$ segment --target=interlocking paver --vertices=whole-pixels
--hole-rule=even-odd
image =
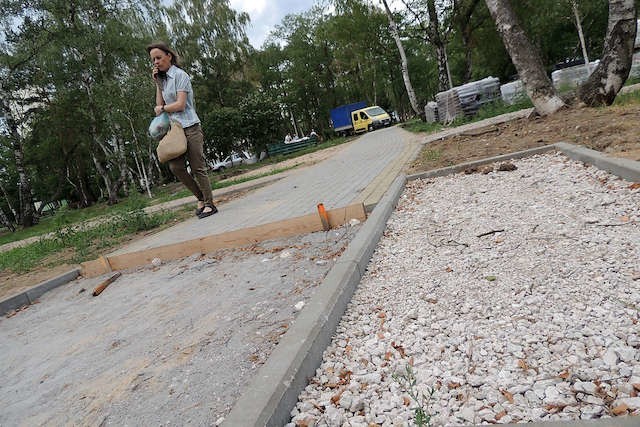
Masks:
[[[194,218],[120,249],[117,253],[126,253],[197,238],[208,235],[215,234],[308,214],[314,212],[318,203],[322,202],[327,209],[342,207],[357,201],[370,184],[386,188],[400,171],[401,166],[389,169],[389,165],[399,162],[406,163],[407,146],[415,144],[415,136],[397,127],[393,127],[366,134],[332,157],[312,166],[289,172],[285,178],[264,187],[244,197],[225,204],[216,215],[200,220]],[[374,180],[385,171],[393,170],[385,180]],[[370,188],[368,194],[374,193]]]

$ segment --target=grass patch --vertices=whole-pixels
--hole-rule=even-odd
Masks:
[[[0,270],[8,270],[20,274],[31,270],[40,265],[52,266],[68,262],[77,263],[95,258],[101,253],[116,246],[133,234],[157,228],[169,223],[179,216],[178,212],[166,212],[151,214],[147,214],[139,207],[131,211],[115,214],[99,224],[91,226],[86,224],[78,225],[63,225],[57,230],[54,237],[49,239],[42,239],[30,245],[4,252],[0,258]],[[69,254],[53,259],[52,255],[68,250]]]
[[[445,127],[442,124],[437,122],[433,123],[428,123],[417,118],[415,118],[401,124],[401,127],[411,132],[418,133],[433,133],[441,130]]]
[[[45,234],[56,231],[63,227],[104,216],[108,216],[122,214],[136,209],[141,205],[146,206],[150,200],[138,194],[134,194],[115,205],[109,205],[106,203],[98,203],[92,206],[81,209],[72,209],[65,206],[57,210],[54,215],[44,216],[39,219],[39,223],[30,228],[18,229],[12,233],[8,233],[0,236],[0,245],[3,244]]]
[[[439,160],[442,156],[442,151],[440,150],[428,149],[423,151],[422,158],[425,161],[429,161],[434,162]]]
[[[640,91],[634,91],[629,93],[623,94],[618,94],[615,100],[613,105],[618,106],[622,106],[640,103]]]

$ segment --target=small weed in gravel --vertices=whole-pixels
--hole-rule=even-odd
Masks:
[[[428,395],[418,389],[416,384],[417,382],[413,369],[410,365],[406,365],[404,373],[394,373],[392,377],[402,388],[409,396],[413,400],[417,406],[413,408],[415,424],[419,427],[430,427],[432,415],[429,411],[428,406],[435,392],[435,388],[428,389]]]

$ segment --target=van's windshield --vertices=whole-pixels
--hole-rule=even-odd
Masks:
[[[370,116],[376,116],[384,114],[386,114],[386,113],[382,108],[375,106],[377,107],[372,107],[368,108],[365,110],[369,115]]]

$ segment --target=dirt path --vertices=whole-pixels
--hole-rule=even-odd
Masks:
[[[560,142],[565,142],[582,145],[614,156],[627,158],[633,160],[640,160],[640,105],[635,104],[621,107],[569,109],[547,117],[538,117],[530,119],[521,119],[472,131],[427,144],[412,165],[409,173],[415,173],[508,153]]]

